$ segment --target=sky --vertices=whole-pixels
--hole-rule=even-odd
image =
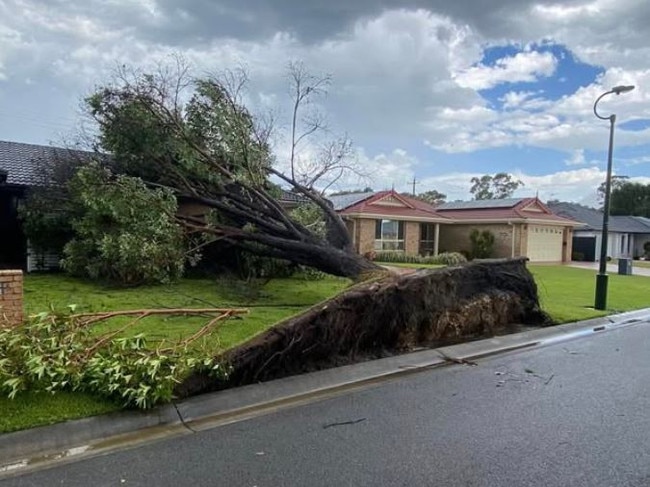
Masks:
[[[368,178],[344,178],[338,189],[365,187],[411,191],[414,178],[417,193],[435,189],[448,195],[449,200],[468,199],[471,177],[508,171],[525,184],[515,195],[596,204],[596,187],[605,179],[609,122],[595,118],[592,107],[598,96],[616,85],[636,85],[634,92],[604,97],[598,106],[603,115],[617,114],[613,173],[650,184],[650,25],[650,3],[645,0],[453,0],[330,0],[321,2],[301,0],[0,0],[0,140],[60,145],[74,139],[82,128],[90,129],[81,109],[82,99],[107,80],[119,64],[148,70],[181,54],[198,76],[244,67],[250,79],[245,99],[253,112],[275,114],[274,150],[279,164],[287,163],[291,102],[286,66],[299,61],[315,76],[332,76],[327,93],[305,109],[327,115],[327,131],[302,143],[297,156],[307,162],[328,139],[347,134],[354,142],[354,158]]]

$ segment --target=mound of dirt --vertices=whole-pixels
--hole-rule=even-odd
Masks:
[[[540,309],[536,285],[524,258],[477,261],[454,267],[421,270],[408,275],[394,275],[357,285],[331,299],[313,307],[305,312],[282,322],[248,341],[226,352],[221,358],[233,368],[227,381],[218,381],[199,373],[192,375],[176,389],[179,397],[253,383],[407,351],[415,347],[442,345],[479,337],[491,336],[514,325],[547,325],[552,323],[548,316]]]

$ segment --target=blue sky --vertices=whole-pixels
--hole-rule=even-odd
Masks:
[[[580,3],[537,0],[472,0],[386,0],[381,2],[336,0],[317,5],[296,0],[238,2],[234,0],[197,1],[163,0],[70,1],[56,5],[38,0],[6,0],[0,3],[0,139],[47,144],[73,140],[81,129],[80,100],[108,78],[116,65],[125,64],[146,69],[181,53],[199,75],[244,65],[251,77],[246,100],[253,111],[276,113],[275,150],[279,166],[286,163],[290,101],[287,91],[286,63],[300,59],[313,74],[331,74],[333,81],[328,94],[310,106],[328,115],[330,131],[309,139],[300,148],[299,157],[306,165],[328,139],[346,132],[355,142],[355,160],[370,178],[345,177],[340,186],[409,189],[414,176],[421,191],[436,189],[455,199],[468,198],[471,176],[508,171],[526,183],[517,194],[595,203],[595,189],[604,178],[609,125],[592,114],[593,100],[616,84],[635,84],[635,92],[603,99],[600,105],[603,114],[617,113],[614,173],[650,183],[650,28],[650,4],[642,0],[586,0]]]

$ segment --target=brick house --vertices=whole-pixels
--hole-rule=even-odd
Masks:
[[[566,262],[571,260],[573,228],[580,227],[581,223],[556,215],[537,198],[520,198],[446,203],[436,207],[393,191],[384,191],[376,193],[361,193],[329,197],[335,208],[343,218],[352,236],[355,247],[362,254],[371,251],[399,251],[411,255],[435,255],[444,251],[470,251],[470,232],[475,229],[491,231],[495,236],[495,257],[511,257],[526,256],[533,262]]]
[[[439,250],[438,246],[441,224],[446,224],[450,221],[447,217],[437,214],[433,206],[419,200],[391,191],[382,191],[375,193],[358,193],[328,197],[335,209],[343,218],[352,237],[355,248],[359,253],[364,254],[373,251],[402,251],[410,255],[437,255]]]
[[[533,262],[571,262],[573,233],[574,228],[581,227],[582,223],[555,214],[548,207],[536,198],[517,198],[446,203],[435,208],[437,213],[453,221],[452,225],[445,226],[441,234],[440,248],[444,250],[470,250],[469,234],[474,229],[489,230],[496,236],[495,249],[495,257],[511,257],[526,256]]]

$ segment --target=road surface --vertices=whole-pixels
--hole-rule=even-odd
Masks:
[[[456,365],[430,370],[360,391],[206,431],[0,481],[0,487],[27,486],[260,486],[545,486],[650,486],[650,324],[640,324],[551,346],[497,356],[479,361],[477,366]]]

